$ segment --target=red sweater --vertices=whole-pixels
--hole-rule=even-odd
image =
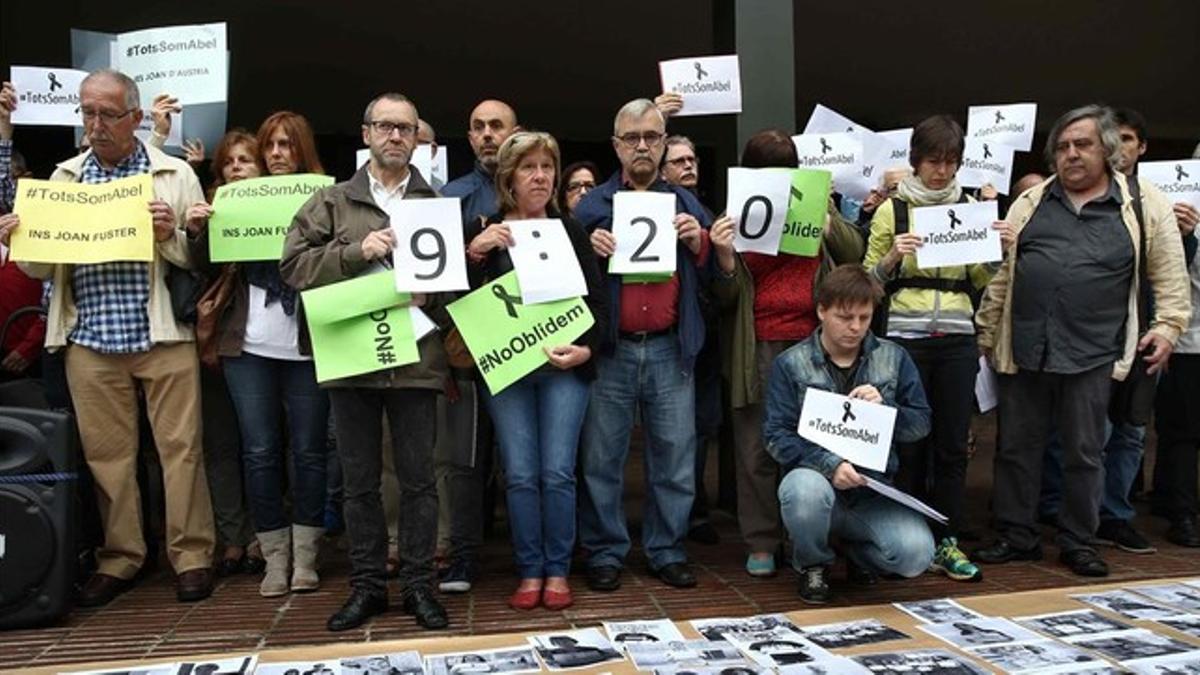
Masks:
[[[13,261],[9,260],[0,265],[0,327],[5,323],[10,315],[18,309],[28,306],[41,306],[42,282],[26,276]],[[9,328],[3,342],[1,359],[14,349],[27,361],[32,362],[37,358],[43,345],[46,327],[44,318],[37,314],[27,314],[15,321]]]
[[[809,336],[815,329],[818,323],[813,293],[815,276],[820,264],[820,257],[810,258],[783,254],[775,256],[749,252],[741,254],[755,284],[754,313],[756,339],[762,341],[785,340],[801,340]]]

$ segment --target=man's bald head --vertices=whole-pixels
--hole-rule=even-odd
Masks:
[[[519,129],[515,111],[507,104],[498,100],[489,99],[478,104],[472,112],[469,123],[468,138],[479,162],[490,174],[496,170],[498,148],[510,135]]]
[[[1018,195],[1039,184],[1045,181],[1046,177],[1037,173],[1030,173],[1023,176],[1014,183],[1012,194]]]

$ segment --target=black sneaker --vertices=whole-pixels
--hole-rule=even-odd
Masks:
[[[1124,520],[1107,520],[1101,522],[1096,534],[1096,541],[1104,545],[1113,546],[1125,551],[1137,554],[1149,554],[1154,553],[1158,550],[1143,536],[1135,530],[1129,522]]]
[[[469,592],[476,577],[477,570],[473,560],[458,558],[451,561],[450,565],[438,571],[438,590],[444,593],[464,593]]]
[[[809,604],[827,604],[831,597],[831,591],[828,582],[828,570],[826,566],[819,565],[803,569],[800,573],[799,594],[802,600]]]

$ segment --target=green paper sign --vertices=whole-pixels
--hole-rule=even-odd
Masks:
[[[631,273],[622,275],[622,284],[647,283],[661,283],[669,281],[673,278],[675,272],[664,272],[660,273]]]
[[[284,238],[296,212],[318,189],[334,183],[334,177],[311,174],[295,174],[243,180],[221,186],[213,198],[213,214],[208,223],[209,233],[210,257],[213,262],[279,260],[282,255]]]
[[[831,186],[831,175],[829,171],[809,169],[795,169],[793,175],[790,200],[783,234],[780,243],[780,253],[795,255],[805,257],[815,257],[820,249]]]
[[[510,272],[450,304],[448,309],[493,396],[549,361],[542,348],[569,344],[593,325],[594,319],[582,297],[529,305],[522,304],[520,290],[515,272]]]
[[[386,369],[417,362],[420,358],[408,307],[412,296],[395,291],[392,272],[381,272],[301,292],[313,348],[317,382],[323,382]]]

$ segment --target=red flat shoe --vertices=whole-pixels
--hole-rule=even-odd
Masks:
[[[545,608],[551,610],[561,610],[571,606],[573,603],[573,597],[570,590],[562,591],[557,591],[547,588],[542,591],[542,603]]]
[[[509,606],[515,609],[522,610],[530,610],[536,608],[539,604],[541,600],[541,589],[533,589],[524,591],[519,590],[514,592],[510,597],[508,601]]]

